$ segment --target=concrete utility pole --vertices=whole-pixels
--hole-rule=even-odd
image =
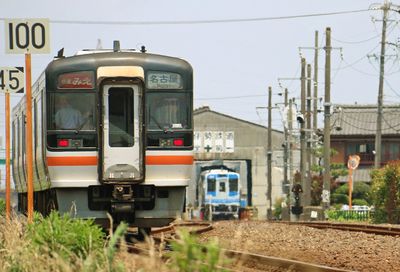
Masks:
[[[288,167],[289,149],[289,145],[288,128],[286,125],[284,128],[284,183],[285,193],[288,195],[290,195],[290,187],[288,175]],[[286,109],[288,105],[288,90],[289,89],[285,88],[284,95],[284,108]],[[287,115],[286,118],[288,118]]]
[[[322,200],[324,204],[324,208],[328,208],[330,203],[330,181],[331,177],[330,160],[330,111],[331,103],[330,98],[331,76],[331,30],[328,26],[326,29],[326,39],[325,54],[326,52],[325,61],[325,91],[324,114],[324,139],[323,162],[324,166],[323,177],[323,191]]]
[[[318,31],[315,31],[315,37],[314,64],[314,82],[313,103],[313,129],[315,135],[317,133],[318,125],[318,58],[319,54],[318,41]],[[317,164],[317,157],[313,155],[313,164]]]
[[[289,107],[288,116],[289,114],[288,121],[288,133],[289,155],[289,167],[290,179],[289,196],[291,191],[294,182],[293,175],[293,150],[293,146],[292,142],[293,142],[292,136],[293,126],[293,112],[292,110],[293,102],[291,98],[289,101]]]
[[[306,134],[306,174],[305,187],[303,187],[304,197],[304,206],[311,206],[311,178],[312,180],[311,173],[311,137],[312,133],[311,124],[311,99],[312,101],[311,92],[311,65],[307,63],[307,77],[306,112],[306,125],[307,129]]]
[[[267,153],[267,175],[268,191],[267,195],[268,195],[269,204],[267,212],[267,217],[268,219],[272,219],[272,113],[272,87],[269,87],[268,92],[268,132]]]
[[[387,14],[391,4],[386,1],[382,7],[383,11],[382,33],[381,42],[380,67],[379,82],[378,98],[377,121],[376,125],[375,150],[375,157],[374,164],[375,168],[379,168],[381,165],[381,153],[382,155],[381,148],[382,123],[383,113],[383,89],[384,77],[385,55],[386,34],[387,18]]]
[[[300,166],[301,180],[303,191],[303,193],[307,186],[306,177],[306,148],[305,125],[306,107],[305,103],[306,97],[305,98],[306,90],[306,61],[303,57],[301,60],[301,108],[302,120],[300,123],[300,147],[301,151],[300,158]],[[305,201],[305,196],[301,201],[304,207]]]

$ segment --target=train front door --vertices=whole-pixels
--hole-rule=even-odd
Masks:
[[[128,183],[144,180],[144,156],[142,140],[142,125],[143,120],[141,88],[137,85],[133,84],[127,85],[117,85],[111,84],[103,86],[102,103],[103,114],[102,115],[102,153],[101,151],[102,162],[100,165],[103,182],[110,183]]]
[[[226,175],[223,175],[218,178],[217,179],[217,183],[218,197],[223,199],[227,198],[227,188],[228,184],[227,180]]]

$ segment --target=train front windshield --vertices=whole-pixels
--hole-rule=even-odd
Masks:
[[[147,118],[148,130],[172,130],[187,129],[191,127],[190,106],[190,93],[175,92],[149,92],[147,95],[147,102],[146,100],[147,108]]]
[[[48,121],[47,125],[48,133],[48,146],[54,148],[64,148],[68,149],[72,148],[76,149],[83,148],[92,148],[96,147],[96,133],[95,94],[93,91],[89,92],[73,92],[60,91],[48,93],[47,101],[48,105],[47,110]]]

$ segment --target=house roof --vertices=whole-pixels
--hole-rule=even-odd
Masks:
[[[335,109],[331,117],[331,135],[336,136],[347,135],[345,136],[354,135],[376,135],[377,113],[377,105],[335,105]],[[382,131],[382,135],[396,135],[400,134],[400,105],[383,106]]]

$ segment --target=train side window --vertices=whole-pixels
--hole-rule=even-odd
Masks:
[[[34,154],[33,153],[34,162],[34,166],[37,180],[39,180],[39,174],[37,162],[39,162],[37,160],[38,156],[37,155],[38,139],[40,136],[38,132],[39,131],[38,118],[38,101],[36,97],[33,102],[33,138],[34,146],[33,150]]]

